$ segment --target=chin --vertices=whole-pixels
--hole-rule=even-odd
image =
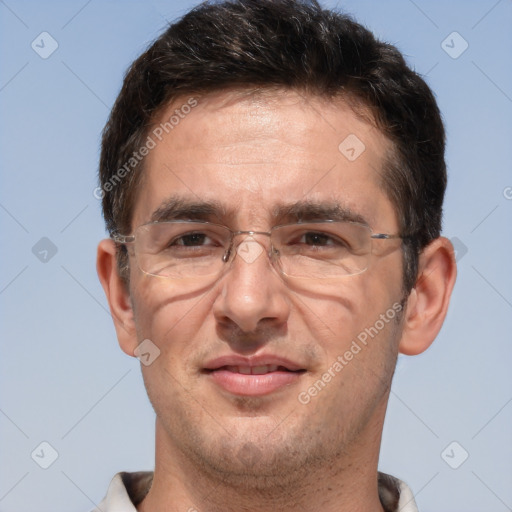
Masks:
[[[272,424],[273,432],[268,432],[269,425],[267,421],[265,430],[256,428],[243,430],[239,424],[237,435],[230,435],[225,431],[216,439],[208,438],[196,439],[186,450],[187,455],[211,478],[216,480],[220,479],[233,485],[250,490],[276,488],[298,482],[311,475],[312,468],[325,464],[326,460],[338,455],[331,442],[310,432],[300,434],[289,426],[282,432],[274,420]]]

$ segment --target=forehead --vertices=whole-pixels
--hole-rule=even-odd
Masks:
[[[199,204],[203,201],[218,204],[224,222],[243,225],[268,223],[276,210],[297,203],[323,203],[349,209],[374,224],[380,218],[387,219],[387,225],[394,222],[394,212],[380,185],[385,157],[391,146],[388,140],[370,123],[359,116],[341,99],[329,100],[292,91],[266,91],[262,92],[225,91],[201,97],[180,97],[160,113],[148,133],[155,145],[144,159],[144,175],[136,200],[132,225],[137,226],[151,220],[156,210],[164,208],[171,198]]]

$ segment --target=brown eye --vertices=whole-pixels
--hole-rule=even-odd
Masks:
[[[203,245],[208,236],[202,233],[193,233],[191,234],[184,235],[173,241],[170,245],[196,246]]]
[[[319,246],[323,246],[329,243],[330,240],[331,242],[333,238],[323,233],[309,232],[311,233],[306,233],[303,237],[306,244],[311,245]]]

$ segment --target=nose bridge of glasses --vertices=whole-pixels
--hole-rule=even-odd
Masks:
[[[270,255],[272,246],[270,242],[271,232],[241,230],[239,231],[232,232],[231,243],[223,259],[225,262],[238,256],[247,263],[252,263],[264,252]],[[263,243],[262,236],[268,237],[268,242]],[[239,241],[235,241],[235,237],[239,237]]]
[[[237,237],[241,237],[241,242],[238,243],[240,243],[247,239],[247,238],[251,238],[256,240],[255,236],[257,236],[257,238],[261,239],[261,236],[271,237],[271,233],[269,232],[258,231],[248,230],[242,230],[240,231],[235,231],[232,235],[233,239]],[[242,237],[242,235],[246,235],[246,237]]]

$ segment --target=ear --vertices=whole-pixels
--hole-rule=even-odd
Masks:
[[[454,247],[446,237],[439,237],[430,243],[423,251],[420,256],[418,278],[416,283],[408,298],[404,319],[402,337],[399,346],[399,352],[408,355],[416,355],[425,351],[432,343],[438,334],[441,328],[447,313],[450,298],[456,278],[456,265]]]
[[[111,314],[114,322],[119,344],[123,351],[130,356],[134,356],[134,351],[137,346],[137,337],[134,319],[133,309],[128,286],[121,278],[118,271],[115,243],[111,239],[106,239],[99,242],[97,253],[97,272],[108,301]]]

